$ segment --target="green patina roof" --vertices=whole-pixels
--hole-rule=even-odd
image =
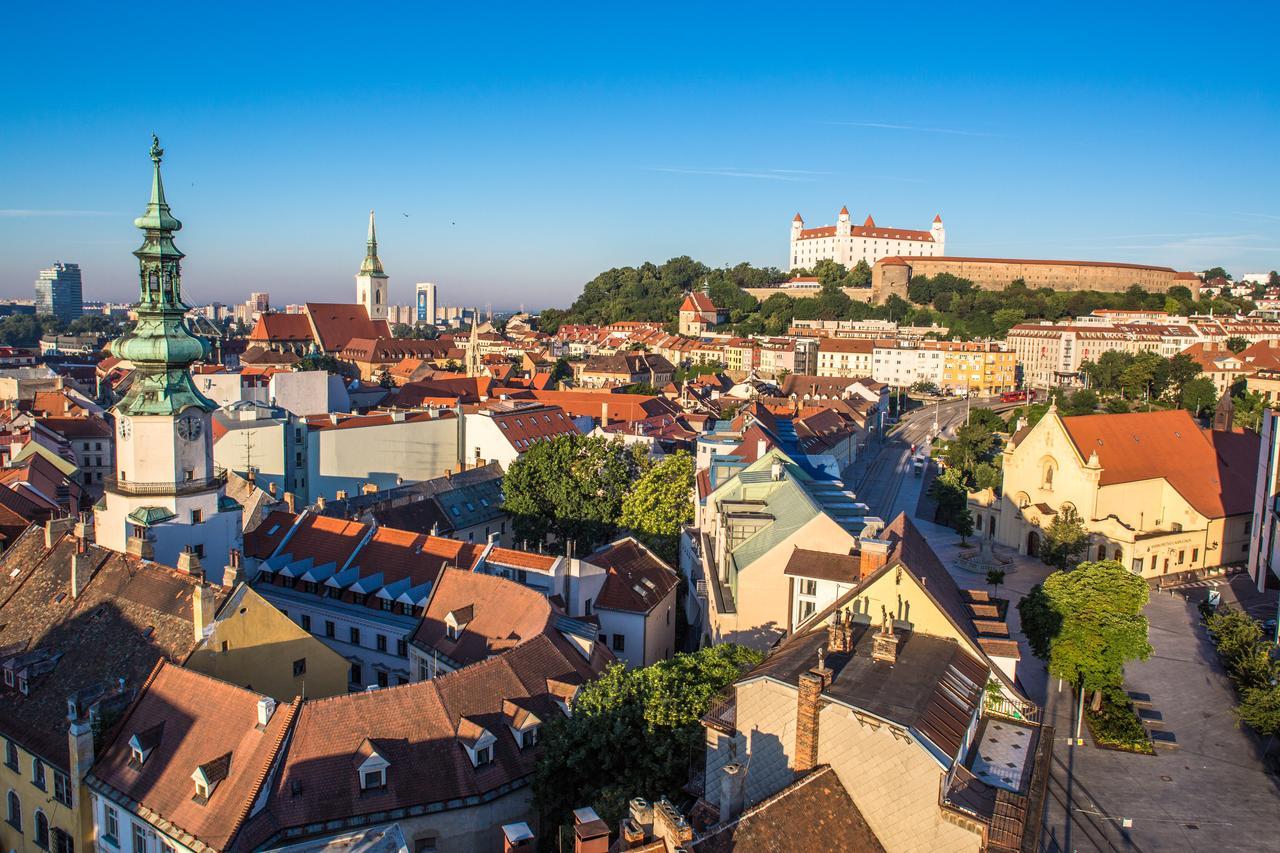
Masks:
[[[377,244],[374,220],[374,211],[371,210],[369,224],[366,256],[360,268],[359,275],[368,275],[374,277],[386,277],[381,263],[377,253]]]
[[[177,517],[171,509],[163,507],[139,507],[128,515],[128,520],[142,526],[150,526],[162,523]]]
[[[239,511],[243,510],[243,506],[239,502],[232,498],[225,495],[221,495],[218,500],[218,512]]]

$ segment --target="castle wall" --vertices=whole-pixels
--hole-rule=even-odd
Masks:
[[[1047,287],[1061,291],[1083,291],[1122,292],[1135,283],[1149,291],[1165,291],[1176,285],[1187,286],[1196,296],[1200,285],[1198,278],[1164,267],[1079,261],[1046,261],[988,258],[923,257],[906,260],[879,261],[872,269],[872,302],[882,303],[893,293],[906,299],[909,280],[915,276],[931,276],[946,273],[971,280],[982,290],[1000,290],[1020,278],[1032,289]]]

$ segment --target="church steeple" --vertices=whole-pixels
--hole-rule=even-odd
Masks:
[[[377,243],[374,214],[372,209],[369,215],[366,255],[356,276],[356,301],[365,307],[371,320],[386,320],[388,315],[388,295],[389,279],[385,272],[377,253]]]
[[[359,274],[375,276],[385,275],[381,262],[377,254],[377,245],[374,210],[370,210],[369,218],[366,257],[362,263]]]

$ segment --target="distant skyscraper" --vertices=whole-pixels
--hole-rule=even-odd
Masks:
[[[371,209],[369,221],[366,256],[356,277],[358,303],[364,305],[371,320],[387,320],[388,278],[377,255],[377,244],[374,220],[374,213]]]
[[[252,311],[259,314],[269,311],[270,304],[268,292],[251,292],[247,303]]]
[[[81,316],[83,312],[82,287],[81,271],[78,264],[55,262],[51,269],[41,270],[35,283],[36,301],[36,313],[42,315],[52,315],[68,323]]]
[[[430,282],[421,282],[416,285],[416,312],[417,322],[421,323],[434,324],[436,320],[437,294],[437,285]]]

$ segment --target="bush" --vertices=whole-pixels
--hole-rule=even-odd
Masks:
[[[1238,720],[1250,726],[1263,735],[1273,735],[1280,732],[1280,687],[1275,683],[1280,677],[1280,664],[1273,660],[1271,643],[1264,639],[1260,624],[1246,614],[1228,607],[1220,607],[1216,612],[1206,613],[1205,621],[1220,656],[1240,695],[1240,701],[1235,713]]]
[[[1116,749],[1147,754],[1155,754],[1151,740],[1136,713],[1133,705],[1121,687],[1112,687],[1103,690],[1103,700],[1100,712],[1087,711],[1086,722],[1095,741],[1100,745]]]

